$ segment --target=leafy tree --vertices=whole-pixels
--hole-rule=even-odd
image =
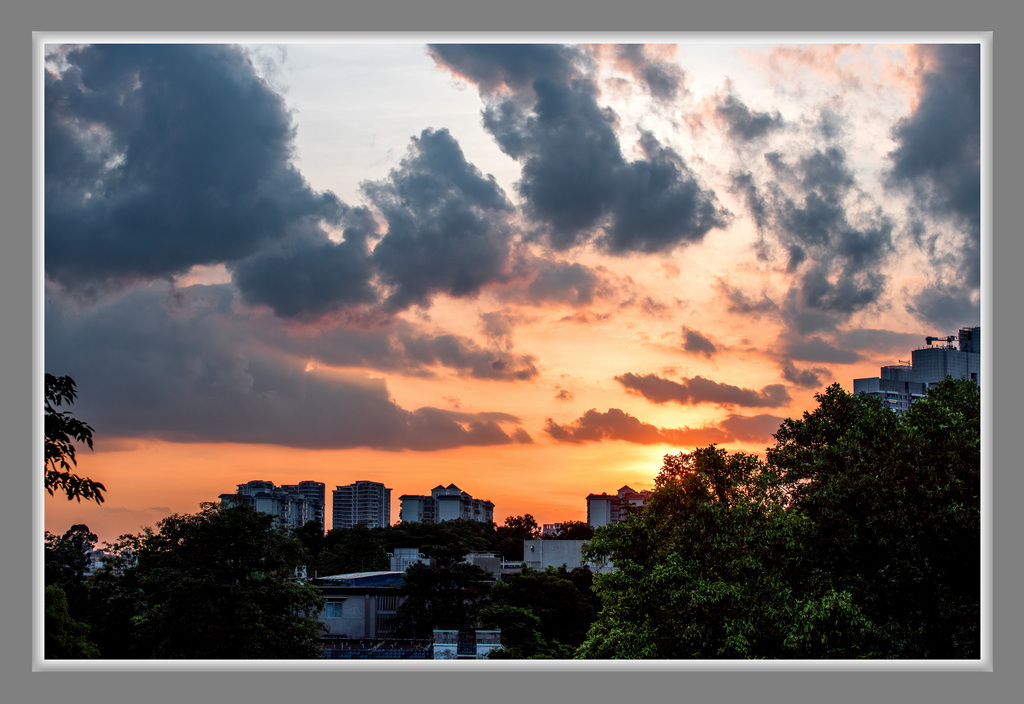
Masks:
[[[490,605],[481,611],[481,620],[502,629],[503,654],[497,657],[532,658],[570,658],[575,650],[583,641],[599,610],[600,603],[592,589],[592,575],[588,568],[576,568],[571,571],[562,566],[541,571],[526,568],[520,574],[508,575],[493,587]]]
[[[478,566],[458,561],[450,556],[435,559],[435,564],[413,564],[406,570],[402,590],[405,600],[399,607],[395,616],[396,633],[405,637],[428,637],[435,628],[463,628],[474,627],[478,622],[479,609],[485,603],[489,590],[490,573]]]
[[[59,586],[64,594],[71,614],[78,618],[84,617],[88,609],[89,591],[86,581],[86,573],[89,569],[92,550],[95,549],[97,538],[85,524],[72,525],[61,537],[45,532],[44,555],[44,584]]]
[[[645,510],[622,523],[598,529],[585,555],[611,559],[617,570],[594,578],[603,609],[577,654],[581,657],[670,658],[977,658],[979,653],[980,555],[980,403],[977,387],[971,382],[947,379],[901,417],[867,395],[850,395],[835,384],[817,396],[817,409],[783,423],[764,461],[741,453],[731,455],[713,446],[667,457]]]
[[[932,658],[976,658],[979,653],[978,629],[980,595],[980,393],[973,381],[946,379],[899,417],[869,395],[849,395],[835,384],[818,397],[819,407],[799,420],[786,420],[767,456],[788,479],[797,507],[808,520],[801,538],[804,554],[802,576],[822,594],[828,589],[849,593],[870,625],[870,635],[862,640],[866,655],[873,657]]]
[[[57,410],[61,405],[70,405],[75,401],[77,394],[74,380],[68,376],[58,377],[45,373],[44,416],[45,449],[44,453],[45,471],[44,478],[46,491],[52,496],[56,490],[63,491],[69,500],[93,500],[101,505],[104,499],[102,492],[106,490],[103,484],[80,476],[70,471],[77,465],[75,442],[83,443],[93,449],[93,428],[86,423],[72,416],[69,411]]]
[[[594,534],[594,527],[583,521],[566,521],[561,523],[560,528],[556,530],[555,534],[551,536],[545,536],[546,539],[567,540],[590,540]]]
[[[541,538],[541,529],[533,516],[527,513],[521,516],[507,516],[503,525],[496,528],[495,550],[506,560],[514,561],[523,559],[523,541]]]
[[[369,529],[361,525],[347,529],[333,529],[322,539],[322,549],[308,557],[307,562],[311,574],[327,575],[357,572],[387,570],[390,564],[386,548],[386,530],[378,529]]]
[[[584,554],[592,559],[611,559],[617,570],[594,578],[603,609],[577,655],[592,658],[736,658],[781,656],[783,634],[788,626],[788,604],[793,600],[785,576],[792,559],[785,548],[792,536],[792,522],[775,500],[779,481],[757,457],[740,453],[733,456],[712,445],[689,454],[667,455],[646,509],[621,523],[599,528]]]
[[[96,658],[100,656],[99,647],[88,639],[90,628],[88,624],[74,619],[70,614],[66,596],[62,588],[54,583],[44,588],[44,654],[47,659],[67,659]]]
[[[318,658],[322,626],[317,617],[323,603],[318,588],[295,579],[294,570],[304,556],[301,542],[273,526],[273,517],[244,506],[225,508],[209,502],[196,514],[170,516],[159,522],[156,530],[147,528],[139,535],[123,536],[111,549],[125,561],[119,565],[114,561],[103,577],[108,581],[106,611],[112,622],[105,635],[127,637],[128,642],[107,643],[108,651],[122,657],[147,658],[231,659],[236,658]]]

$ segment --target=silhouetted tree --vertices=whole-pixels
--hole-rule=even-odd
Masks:
[[[100,505],[104,499],[102,492],[106,490],[103,484],[75,474],[71,470],[77,464],[75,442],[83,443],[93,449],[93,428],[86,423],[73,417],[70,412],[58,410],[59,406],[72,404],[77,396],[74,380],[68,376],[58,377],[45,373],[44,418],[45,448],[44,454],[45,468],[45,488],[51,496],[56,490],[63,491],[69,500],[94,500]]]
[[[108,652],[118,652],[120,657],[146,658],[235,659],[319,658],[322,626],[318,618],[323,601],[318,588],[295,578],[295,569],[305,556],[301,542],[273,525],[273,516],[242,506],[227,508],[209,502],[197,514],[170,516],[160,521],[155,530],[147,528],[140,535],[124,536],[110,549],[118,556],[131,558],[119,566],[114,560],[105,576],[109,579],[107,606],[114,623],[107,633],[130,642],[107,643]],[[118,577],[111,573],[119,568],[123,572]]]

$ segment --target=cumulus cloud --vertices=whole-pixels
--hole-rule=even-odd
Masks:
[[[640,375],[627,373],[614,378],[627,389],[634,392],[655,403],[663,403],[672,402],[687,405],[706,403],[722,406],[765,407],[776,407],[784,405],[789,402],[790,398],[784,386],[778,384],[768,385],[759,391],[716,382],[700,376],[684,378],[677,382],[652,374]]]
[[[503,279],[507,274],[510,252],[510,236],[504,217],[512,208],[493,176],[485,176],[467,160],[458,144],[448,131],[427,129],[412,141],[408,154],[386,180],[363,183],[363,191],[387,221],[387,232],[374,248],[372,258],[382,281],[390,289],[384,305],[393,310],[415,305],[429,305],[431,294],[441,292],[458,297],[474,296],[486,284]]]
[[[376,224],[367,208],[346,209],[340,220],[344,225],[342,242],[332,241],[320,227],[309,227],[302,231],[294,231],[291,236],[231,266],[233,279],[246,301],[252,304],[269,306],[280,317],[309,320],[347,307],[378,302],[378,294],[372,283],[373,273],[367,239],[376,232]]]
[[[429,48],[437,64],[477,84],[485,100],[484,125],[504,152],[522,164],[522,177],[517,186],[527,213],[546,230],[550,244],[563,250],[594,239],[611,253],[664,251],[685,243],[699,241],[710,229],[723,227],[730,216],[720,205],[713,191],[705,188],[679,155],[649,134],[643,134],[640,146],[645,158],[629,162],[624,156],[615,130],[617,117],[610,109],[599,105],[591,68],[594,59],[587,48],[525,45],[513,46],[485,45],[463,46],[437,45]]]
[[[282,99],[255,75],[251,64],[239,48],[217,45],[129,45],[101,44],[68,49],[61,57],[61,71],[47,70],[44,88],[46,275],[68,289],[95,293],[141,279],[168,277],[186,272],[194,265],[234,261],[250,255],[266,244],[284,238],[293,227],[338,220],[344,210],[334,194],[313,192],[291,163],[294,128]]]
[[[772,259],[770,241],[777,245],[791,281],[790,304],[778,310],[799,332],[807,332],[809,328],[826,329],[846,320],[855,313],[877,303],[885,293],[888,282],[882,266],[893,249],[895,222],[879,208],[863,205],[869,201],[859,187],[845,151],[836,145],[811,149],[791,160],[776,152],[765,154],[765,161],[772,176],[763,186],[749,170],[733,174],[733,189],[746,204],[763,238],[761,253],[763,258]]]
[[[615,440],[647,445],[654,444],[664,444],[679,447],[694,447],[713,443],[742,442],[768,442],[784,418],[764,414],[748,417],[731,414],[718,423],[696,428],[662,428],[643,422],[620,409],[611,408],[604,412],[591,409],[571,423],[560,424],[548,417],[544,431],[556,441],[578,444],[608,440]]]
[[[307,370],[306,361],[254,343],[246,324],[232,319],[232,293],[227,286],[211,286],[180,299],[154,289],[136,290],[101,308],[77,310],[51,296],[46,305],[47,331],[46,366],[69,374],[79,382],[81,397],[77,408],[102,435],[158,438],[175,441],[209,441],[276,444],[293,447],[320,448],[362,447],[425,450],[472,445],[490,445],[521,441],[522,435],[502,427],[518,425],[518,419],[506,414],[468,414],[427,407],[407,411],[396,404],[382,379],[356,374],[339,374]]]

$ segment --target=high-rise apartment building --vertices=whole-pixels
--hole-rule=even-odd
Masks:
[[[853,386],[854,393],[864,393],[882,399],[890,408],[899,413],[906,412],[915,400],[925,397],[928,389],[942,381],[948,376],[980,382],[980,360],[981,342],[980,327],[961,328],[957,336],[935,337],[926,337],[924,346],[912,351],[910,362],[881,367],[879,377],[855,379]]]
[[[276,525],[287,528],[300,528],[310,521],[318,521],[323,528],[324,500],[324,483],[306,481],[296,485],[277,487],[272,481],[254,480],[243,484],[238,484],[236,494],[223,494],[219,495],[222,505],[229,506],[240,503],[251,507],[258,511],[274,515]]]
[[[486,523],[492,522],[494,504],[488,500],[476,499],[453,484],[446,487],[439,485],[431,490],[431,495],[404,495],[400,497],[400,521],[405,522],[438,522],[459,519],[471,520]]]
[[[337,529],[351,528],[362,524],[369,528],[382,528],[391,525],[391,488],[387,488],[383,483],[361,480],[345,486],[339,486],[333,491],[332,528]]]
[[[636,491],[627,485],[619,489],[615,495],[603,494],[591,494],[586,497],[587,503],[587,523],[596,528],[625,520],[631,509],[637,510],[645,506],[653,492],[647,491]]]

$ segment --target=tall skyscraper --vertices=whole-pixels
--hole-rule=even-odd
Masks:
[[[430,495],[401,495],[400,521],[405,522],[439,522],[449,520],[462,519],[488,523],[493,521],[494,504],[488,500],[476,499],[453,484],[446,487],[439,485],[432,490]]]
[[[324,503],[323,499],[324,483],[305,481],[297,485],[277,487],[272,481],[254,480],[238,485],[236,494],[223,494],[219,495],[222,505],[229,506],[238,504],[247,505],[258,511],[275,516],[275,522],[279,527],[300,528],[310,521],[317,521],[323,528],[323,519]]]
[[[390,514],[391,489],[386,487],[383,483],[359,480],[349,485],[339,486],[333,491],[333,514],[332,529],[350,528],[363,524],[370,528],[381,528],[391,525]]]
[[[854,393],[864,393],[881,399],[896,412],[902,413],[909,409],[915,400],[925,397],[928,389],[942,381],[948,376],[980,382],[980,360],[981,342],[980,327],[961,328],[956,336],[926,337],[924,346],[911,351],[911,361],[882,367],[878,378],[855,379],[853,386]]]

